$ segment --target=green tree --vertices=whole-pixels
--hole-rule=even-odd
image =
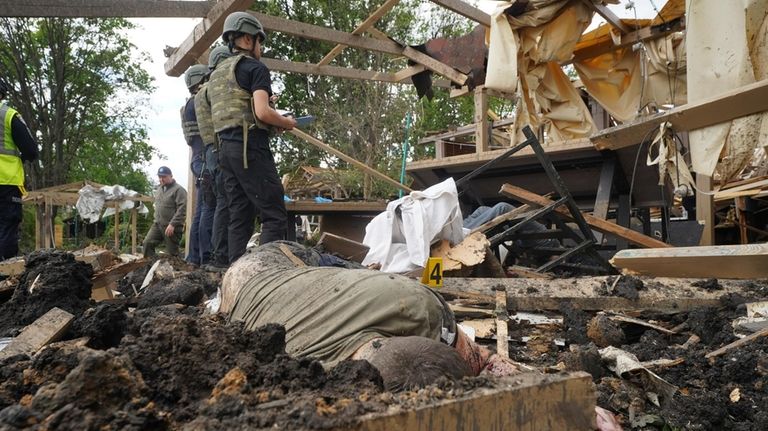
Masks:
[[[147,131],[145,126],[147,97],[152,88],[152,78],[140,65],[146,54],[140,53],[128,40],[124,32],[134,26],[125,19],[63,19],[59,18],[31,19],[0,18],[0,64],[5,72],[0,77],[10,83],[14,90],[11,96],[11,104],[18,109],[41,145],[40,161],[28,167],[30,189],[36,189],[84,179],[110,184],[118,183],[142,192],[149,191],[149,183],[140,166],[150,160],[153,150],[147,141]]]
[[[450,99],[446,90],[437,90],[434,101],[418,100],[412,86],[299,74],[273,73],[274,86],[281,94],[278,107],[302,114],[311,114],[317,117],[311,132],[330,145],[394,178],[400,178],[402,144],[405,137],[406,116],[409,111],[415,117],[409,135],[410,156],[424,155],[426,149],[413,146],[427,131],[465,124],[472,119],[472,99]],[[376,28],[401,43],[416,45],[434,37],[462,35],[474,27],[464,18],[431,4],[415,0],[402,2],[377,22]],[[352,30],[382,4],[381,0],[355,2],[308,0],[268,0],[256,2],[253,8],[268,14],[348,32]],[[333,48],[333,44],[298,38],[275,32],[268,35],[264,56],[301,62],[316,63]],[[292,172],[302,165],[323,165],[346,170],[346,164],[301,141],[288,136],[281,139],[275,150],[281,172]],[[356,69],[395,72],[408,66],[405,59],[347,47],[331,64]],[[344,173],[340,179],[355,196],[368,198],[392,196],[397,190],[356,171]]]

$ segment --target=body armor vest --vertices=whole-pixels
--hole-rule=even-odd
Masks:
[[[223,60],[212,73],[208,86],[208,92],[211,103],[212,122],[216,133],[229,129],[242,127],[244,131],[244,139],[246,139],[248,129],[254,125],[259,128],[270,131],[271,127],[257,118],[253,110],[252,101],[252,95],[247,91],[241,88],[237,81],[235,71],[238,64],[245,56],[241,54]]]
[[[212,117],[210,99],[207,94],[208,84],[204,84],[195,96],[194,100],[194,104],[199,132],[205,145],[207,146],[215,143],[215,135]]]
[[[188,120],[185,115],[187,105],[190,103],[194,103],[193,96],[186,100],[187,101],[180,111],[183,131],[185,139],[189,142],[194,137],[200,136],[200,132],[198,126],[198,122]]]

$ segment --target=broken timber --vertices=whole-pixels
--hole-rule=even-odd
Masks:
[[[602,233],[625,239],[631,243],[648,248],[671,248],[671,246],[663,242],[608,221],[583,213],[584,218],[590,227]],[[508,184],[504,184],[499,193],[511,198],[522,202],[526,204],[543,207],[552,204],[554,201],[518,187]],[[558,207],[555,212],[569,220],[573,220],[568,210],[563,207]]]
[[[189,18],[204,17],[215,4],[215,0],[201,1],[135,0],[106,1],[102,0],[4,0],[0,5],[0,16],[7,17],[64,17],[68,18],[109,17],[185,17]]]
[[[381,414],[370,414],[360,417],[356,425],[334,428],[333,431],[385,431],[398,430],[405,431],[428,430],[492,430],[527,431],[551,429],[586,430],[594,429],[596,397],[590,374],[583,372],[566,374],[548,375],[528,373],[501,378],[497,387],[480,389],[466,396],[452,400],[443,401],[433,405]]]
[[[108,285],[121,279],[130,272],[147,265],[147,259],[139,259],[134,261],[118,265],[99,273],[95,274],[92,279],[92,290],[94,290],[107,287]]]
[[[384,181],[398,189],[401,189],[409,193],[413,191],[410,187],[406,186],[366,165],[350,156],[336,149],[314,137],[296,128],[292,129],[287,132],[323,150],[338,157],[348,163],[356,167],[364,172]]]
[[[318,242],[318,246],[322,246],[325,251],[334,254],[338,255],[345,259],[361,263],[369,251],[369,247],[361,243],[328,232],[324,232]]]
[[[605,129],[593,135],[590,139],[600,151],[608,149],[614,150],[639,144],[645,139],[651,139],[651,132],[664,122],[671,122],[673,129],[677,132],[693,130],[720,123],[768,110],[768,80],[763,80],[721,94],[717,96],[686,104],[664,112],[645,117],[633,122]]]
[[[57,339],[65,332],[74,318],[72,314],[55,307],[23,329],[19,335],[12,340],[10,344],[0,351],[0,360],[16,355],[25,354],[30,356],[34,354],[44,346]]]
[[[768,336],[768,327],[761,330],[731,343],[707,354],[704,358],[709,359],[722,355],[733,349],[749,343],[756,339],[761,337]]]
[[[579,309],[590,311],[612,310],[616,311],[653,310],[663,312],[682,312],[704,307],[715,307],[721,305],[720,297],[732,293],[739,293],[744,295],[751,282],[734,280],[719,280],[723,290],[709,291],[691,285],[700,279],[666,278],[644,279],[645,287],[638,291],[638,300],[632,300],[607,293],[609,284],[607,276],[566,279],[480,278],[470,278],[448,277],[444,278],[444,286],[436,291],[446,298],[461,299],[461,303],[482,305],[493,308],[495,304],[495,286],[506,287],[508,310],[515,311],[559,310],[561,303],[566,302]]]
[[[662,249],[629,249],[618,252],[611,261],[613,265],[633,273],[652,276],[677,277],[752,279],[768,278],[768,244],[746,244],[744,245],[706,246],[698,247],[682,247]]]

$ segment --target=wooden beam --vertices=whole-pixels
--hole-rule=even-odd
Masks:
[[[469,19],[490,28],[491,20],[491,16],[479,9],[461,0],[431,0],[432,2],[452,11]]]
[[[351,260],[356,262],[361,263],[369,251],[369,247],[356,241],[327,232],[324,232],[317,244],[320,247],[326,252],[338,255],[347,260]]]
[[[251,11],[248,11],[260,21],[266,30],[280,32],[304,38],[342,44],[352,47],[406,57],[425,66],[434,72],[444,76],[454,82],[461,84],[467,81],[467,76],[427,55],[408,47],[404,47],[391,40],[381,40],[364,37],[327,28],[295,21]]]
[[[632,272],[645,275],[669,277],[679,277],[753,279],[768,278],[768,244],[755,244],[714,246],[683,247],[659,249],[631,249],[618,252],[611,261],[615,266]]]
[[[643,289],[639,290],[637,299],[629,299],[607,292],[615,277],[601,276],[559,279],[513,278],[474,278],[444,277],[444,287],[434,290],[448,299],[461,299],[464,304],[482,304],[485,308],[493,309],[495,305],[495,287],[504,286],[508,295],[507,305],[509,311],[529,311],[546,310],[557,311],[562,303],[566,302],[581,310],[592,311],[614,310],[619,311],[649,310],[678,313],[706,307],[716,307],[722,305],[720,297],[731,293],[750,297],[750,289],[755,288],[746,280],[718,280],[723,290],[711,291],[692,285],[704,279],[674,278],[639,278],[645,282]]]
[[[164,67],[167,75],[172,76],[180,76],[190,66],[221,36],[224,20],[230,13],[244,10],[253,4],[253,0],[220,0],[213,6],[203,20],[195,26],[192,32],[167,60]]]
[[[475,134],[475,149],[476,153],[487,152],[490,148],[490,136],[491,128],[487,113],[489,105],[488,95],[484,87],[477,87],[474,92],[474,112]]]
[[[592,9],[599,15],[606,20],[609,24],[618,29],[621,33],[626,34],[630,33],[631,29],[622,22],[620,18],[613,13],[609,8],[601,3],[596,3],[591,0],[582,0],[582,2]]]
[[[146,265],[148,261],[145,259],[138,259],[131,262],[120,264],[100,273],[95,274],[92,279],[92,288],[93,290],[105,287],[123,278],[126,274]]]
[[[298,129],[295,128],[287,132],[325,151],[338,157],[348,163],[356,167],[364,172],[384,181],[398,189],[401,189],[409,193],[413,190],[409,187],[404,185],[393,179],[353,158],[310,135]]]
[[[588,225],[596,230],[606,234],[625,239],[630,242],[642,247],[653,248],[667,248],[672,247],[665,243],[635,231],[585,213],[582,213]],[[499,192],[506,196],[530,205],[541,207],[549,205],[554,202],[549,199],[515,186],[508,184],[504,184]],[[565,207],[560,207],[554,211],[569,220],[572,220],[570,213]]]
[[[361,35],[374,26],[374,24],[399,3],[400,0],[387,0],[364,21],[350,33],[356,35]],[[341,53],[346,46],[338,43],[334,48],[319,61],[316,65],[321,66],[329,64],[335,57]]]
[[[74,319],[74,315],[55,307],[23,329],[21,333],[10,342],[0,353],[0,360],[16,355],[25,354],[31,356],[33,355],[44,346],[57,339],[64,333]]]
[[[360,416],[354,424],[334,428],[329,431],[454,430],[546,430],[565,429],[577,431],[594,430],[596,395],[591,376],[584,372],[553,374],[523,373],[494,380],[494,386],[466,392],[462,395],[412,408]]]
[[[665,112],[641,118],[631,123],[621,125],[602,130],[589,138],[599,150],[609,149],[613,150],[639,144],[645,139],[650,140],[654,129],[658,129],[659,125],[664,122],[670,122],[676,132],[698,129],[753,114],[768,111],[768,78],[721,94],[717,96],[704,99],[677,107]]]
[[[202,1],[134,0],[4,0],[0,5],[0,16],[9,17],[46,17],[89,18],[122,17],[130,18],[143,17],[185,17],[189,18],[204,17],[215,4],[216,0]]]
[[[394,75],[395,81],[398,82],[402,81],[426,70],[425,65],[417,64],[397,72]]]

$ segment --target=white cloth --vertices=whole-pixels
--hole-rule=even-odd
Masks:
[[[367,225],[363,244],[367,245],[370,249],[362,263],[364,265],[381,264],[381,271],[399,273],[411,271],[424,266],[430,254],[430,246],[433,241],[447,239],[453,246],[463,240],[465,234],[462,225],[462,219],[455,182],[451,178],[421,191],[415,191],[404,197],[389,203],[385,212],[378,215]]]
[[[78,191],[78,200],[76,204],[76,208],[81,217],[91,223],[98,221],[102,209],[107,201],[121,200],[120,205],[121,210],[133,209],[135,204],[130,198],[139,194],[138,192],[131,190],[119,185],[98,187],[94,187],[90,185],[86,185]],[[138,212],[142,214],[147,214],[149,209],[141,202],[138,208]],[[104,212],[103,218],[113,215],[115,211],[114,207],[109,207]]]

